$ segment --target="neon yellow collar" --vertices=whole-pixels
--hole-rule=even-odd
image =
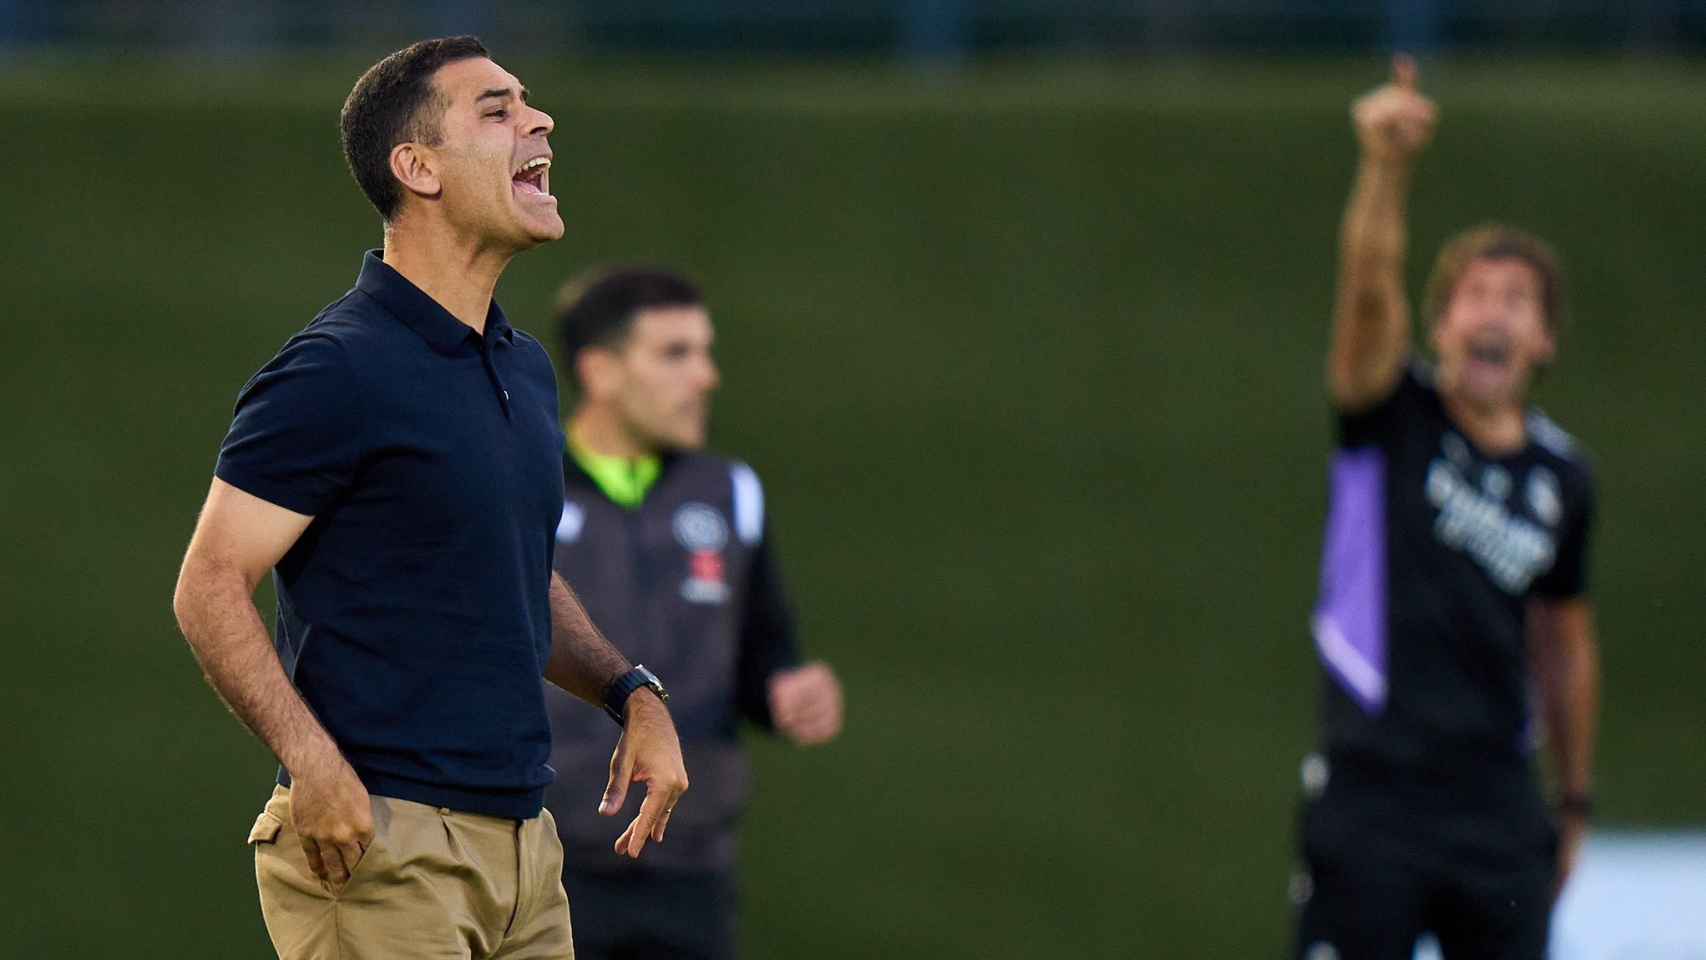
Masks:
[[[567,434],[567,450],[576,463],[588,474],[611,501],[629,510],[638,509],[661,473],[661,459],[654,455],[631,458],[600,454],[587,449],[570,430]]]

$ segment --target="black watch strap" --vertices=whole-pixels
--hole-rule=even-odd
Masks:
[[[632,669],[618,677],[606,688],[603,697],[603,706],[608,715],[620,726],[624,725],[624,709],[629,697],[636,691],[643,688],[650,688],[661,701],[667,702],[669,698],[667,691],[657,676],[642,664],[636,664]]]
[[[1558,813],[1562,815],[1578,817],[1584,819],[1591,819],[1594,812],[1595,802],[1592,794],[1583,792],[1567,792],[1560,797],[1555,806]]]

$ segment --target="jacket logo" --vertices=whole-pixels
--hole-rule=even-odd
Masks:
[[[689,502],[678,508],[673,519],[673,531],[679,543],[690,552],[687,578],[681,585],[681,596],[692,603],[720,605],[727,601],[729,594],[722,551],[729,542],[729,527],[722,514],[714,508],[699,502]]]
[[[726,602],[730,591],[725,576],[724,560],[721,553],[714,551],[696,551],[690,555],[688,577],[682,582],[681,595],[687,601],[700,604],[720,605]]]
[[[730,529],[721,513],[708,505],[698,502],[688,502],[677,509],[673,519],[673,531],[679,543],[688,550],[696,553],[702,551],[720,552],[727,545]]]

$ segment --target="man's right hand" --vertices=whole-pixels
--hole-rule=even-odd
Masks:
[[[290,792],[293,825],[311,871],[331,893],[341,892],[373,838],[374,826],[370,796],[353,770],[341,756],[335,755],[300,772],[293,771]]]
[[[638,858],[648,838],[661,844],[670,817],[680,797],[689,786],[677,732],[672,719],[662,701],[648,691],[639,691],[629,697],[624,708],[624,731],[618,740],[610,765],[610,778],[598,810],[601,815],[614,816],[624,807],[629,787],[634,783],[645,784],[645,796],[638,814],[614,844],[615,853],[633,858]]]
[[[1364,159],[1368,161],[1409,163],[1431,142],[1437,118],[1437,109],[1432,101],[1416,90],[1417,68],[1413,58],[1403,53],[1393,57],[1393,74],[1391,80],[1356,100],[1352,107],[1353,122]]]

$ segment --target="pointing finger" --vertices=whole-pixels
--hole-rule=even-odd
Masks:
[[[1406,53],[1396,53],[1392,62],[1394,83],[1400,88],[1407,91],[1412,91],[1416,90],[1417,70],[1417,65],[1414,57]]]

